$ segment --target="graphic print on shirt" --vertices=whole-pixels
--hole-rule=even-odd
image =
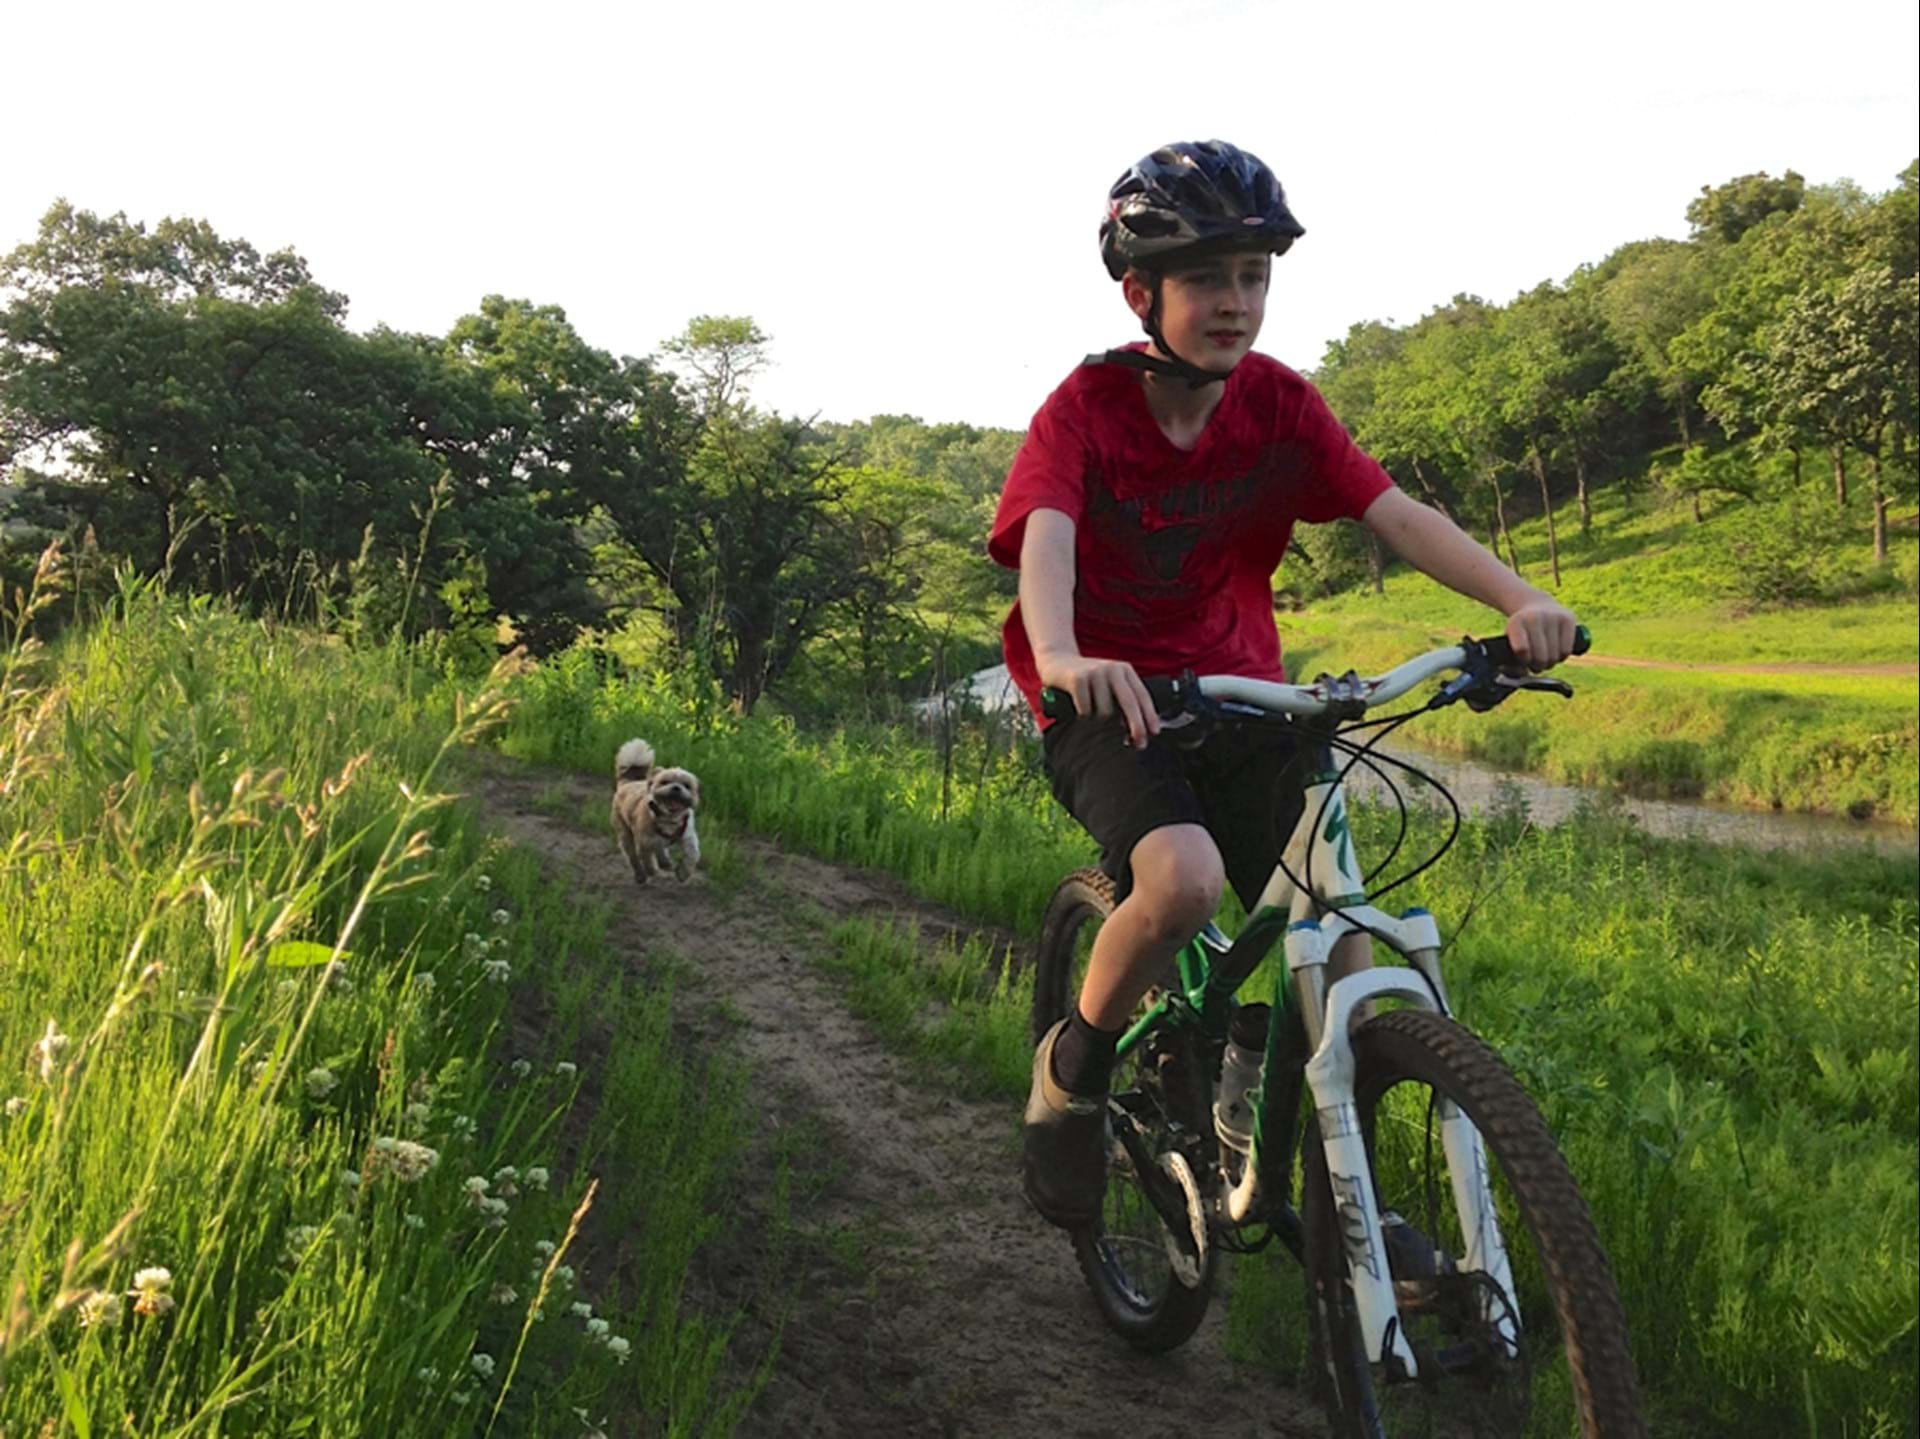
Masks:
[[[1238,528],[1251,516],[1265,477],[1265,466],[1226,480],[1197,481],[1157,494],[1121,498],[1107,485],[1096,464],[1089,464],[1086,480],[1087,503],[1084,513],[1089,540],[1101,557],[1099,587],[1109,602],[1094,607],[1115,612],[1142,607],[1179,609],[1204,588],[1218,588],[1221,552],[1231,548]]]

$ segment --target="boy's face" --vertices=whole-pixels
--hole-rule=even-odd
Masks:
[[[1178,355],[1205,369],[1230,370],[1253,348],[1263,321],[1272,257],[1263,251],[1221,254],[1165,272],[1160,286],[1161,332]],[[1130,270],[1124,280],[1125,296],[1137,315],[1144,319],[1153,304],[1152,278]]]

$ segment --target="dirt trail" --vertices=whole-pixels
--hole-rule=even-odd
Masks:
[[[785,1323],[776,1371],[739,1432],[775,1436],[1108,1436],[1122,1433],[1308,1437],[1326,1430],[1306,1396],[1226,1360],[1221,1298],[1195,1340],[1170,1357],[1136,1355],[1102,1326],[1064,1238],[1033,1216],[1017,1190],[1017,1101],[968,1102],[924,1087],[852,1017],[806,955],[817,929],[797,917],[810,904],[835,917],[863,912],[914,918],[935,935],[973,928],[915,899],[886,877],[827,865],[743,835],[730,836],[749,878],[728,893],[707,880],[635,888],[610,839],[550,816],[549,808],[572,814],[601,791],[586,781],[489,762],[468,783],[486,815],[512,840],[546,854],[550,876],[584,900],[615,903],[638,971],[666,931],[686,966],[676,979],[676,1028],[691,1045],[726,1045],[752,1066],[764,1129],[757,1142],[769,1160],[782,1130],[804,1134],[810,1175],[794,1187],[798,1295]],[[739,1246],[708,1258],[698,1280],[721,1305],[754,1304],[756,1257]]]
[[[1911,678],[1920,673],[1920,664],[1906,662],[1854,665],[1839,665],[1799,662],[1757,663],[1727,663],[1668,661],[1633,657],[1589,654],[1579,658],[1574,664],[1639,668],[1666,671],[1762,675],[1784,675]]]

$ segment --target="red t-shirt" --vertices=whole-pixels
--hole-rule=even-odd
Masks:
[[[1003,490],[987,547],[994,561],[1017,569],[1026,518],[1036,507],[1062,511],[1076,521],[1075,635],[1083,655],[1127,660],[1144,676],[1178,674],[1184,670],[1284,680],[1271,581],[1296,523],[1359,517],[1393,483],[1383,469],[1357,447],[1314,388],[1291,369],[1256,352],[1236,365],[1192,452],[1175,448],[1150,414],[1138,372],[1118,365],[1081,365],[1057,388],[1035,416]],[[1040,721],[1038,673],[1017,602],[1002,629],[1007,667]]]

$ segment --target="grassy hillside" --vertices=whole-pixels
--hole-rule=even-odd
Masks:
[[[1584,542],[1563,515],[1560,597],[1593,627],[1597,659],[1615,656],[1678,666],[1809,666],[1799,674],[1612,667],[1574,660],[1564,672],[1581,693],[1573,706],[1545,700],[1509,703],[1490,717],[1452,710],[1410,731],[1415,742],[1568,782],[1611,787],[1644,794],[1916,822],[1916,663],[1920,617],[1913,593],[1916,541],[1898,536],[1879,588],[1823,604],[1760,608],[1726,597],[1728,566],[1738,561],[1725,533],[1678,510],[1632,509],[1608,493],[1597,502],[1594,540]],[[1400,566],[1386,578],[1385,593],[1350,592],[1278,615],[1290,671],[1304,677],[1326,668],[1380,670],[1419,650],[1497,627],[1497,616]],[[1536,520],[1515,531],[1524,577],[1551,591],[1544,526]],[[1840,674],[1825,667],[1896,666],[1905,672],[1879,675]]]

